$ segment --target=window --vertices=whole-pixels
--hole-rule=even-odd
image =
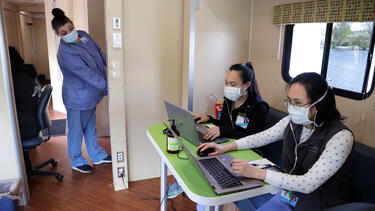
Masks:
[[[290,25],[286,25],[282,69],[282,75],[285,81],[289,82],[292,77],[304,72],[316,72],[324,76],[336,95],[338,95],[354,99],[361,100],[367,98],[372,92],[374,88],[374,79],[375,59],[373,58],[374,50],[374,23],[370,22],[343,22],[341,23],[310,23]]]

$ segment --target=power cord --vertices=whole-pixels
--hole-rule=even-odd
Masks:
[[[157,211],[159,210],[161,206],[165,199],[165,197],[166,197],[168,192],[169,186],[167,186],[166,190],[162,199],[159,205],[156,210]]]
[[[176,157],[183,160],[187,160],[190,158],[186,157],[182,157],[180,156],[180,152],[184,151],[180,149],[176,155],[178,156]]]
[[[157,211],[160,209],[161,205],[165,200],[166,197],[169,189],[169,186],[167,186],[166,192],[165,192],[162,200],[156,210]],[[171,204],[171,208],[172,210],[176,211],[178,210],[174,207],[174,203],[172,199],[170,200]],[[167,199],[168,201],[168,198]]]

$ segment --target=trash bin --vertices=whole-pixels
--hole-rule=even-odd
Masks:
[[[16,211],[17,209],[18,202],[19,188],[19,184],[18,180],[0,180],[0,211]]]

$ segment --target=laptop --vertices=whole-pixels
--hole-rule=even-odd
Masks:
[[[255,179],[247,178],[233,173],[230,163],[233,158],[230,154],[223,154],[215,156],[207,157],[195,158],[191,151],[189,149],[179,137],[177,137],[173,130],[172,130],[166,125],[168,128],[179,142],[182,150],[187,156],[187,158],[191,164],[195,167],[198,172],[202,173],[217,195],[226,194],[259,187],[263,185],[263,181]]]
[[[203,134],[210,128],[207,126],[195,123],[195,122],[193,113],[178,106],[165,100],[166,101],[164,101],[167,113],[170,120],[174,119],[177,130],[179,131],[181,136],[196,146],[198,146],[203,143],[210,142],[212,141],[203,139]],[[215,139],[214,138],[213,142],[218,143],[220,143],[228,141],[230,139],[227,137],[219,137]]]

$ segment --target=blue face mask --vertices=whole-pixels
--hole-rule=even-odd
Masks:
[[[66,35],[62,38],[66,43],[74,43],[76,41],[78,37],[78,33],[76,29],[72,29],[74,30],[70,33]]]

